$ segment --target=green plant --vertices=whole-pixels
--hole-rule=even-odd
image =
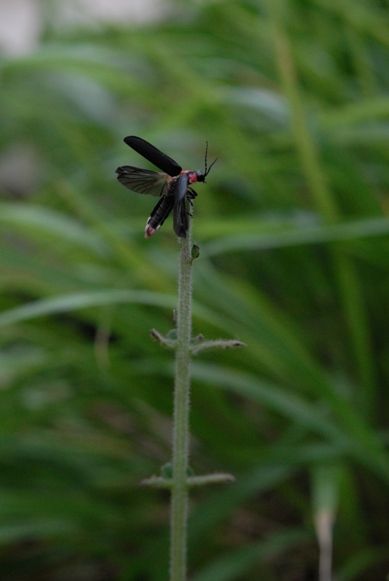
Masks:
[[[191,354],[214,348],[234,348],[244,346],[239,340],[206,340],[202,335],[192,339],[192,263],[199,255],[198,245],[192,245],[192,220],[189,216],[189,225],[186,237],[179,240],[181,246],[178,279],[178,303],[176,313],[177,328],[167,336],[164,336],[156,330],[152,329],[152,336],[162,344],[174,349],[176,354],[174,393],[173,451],[171,464],[164,466],[161,477],[153,477],[142,482],[148,485],[171,489],[170,544],[170,581],[182,581],[187,578],[187,552],[188,534],[187,530],[188,512],[188,495],[190,487],[195,487],[224,482],[231,482],[234,478],[229,474],[217,473],[194,477],[189,465],[189,443],[190,439],[189,420],[190,414]]]
[[[145,245],[142,233],[149,202],[113,184],[113,169],[127,160],[121,143],[124,130],[145,137],[189,165],[202,160],[204,140],[220,159],[196,209],[196,238],[201,241],[201,259],[194,264],[193,335],[240,337],[248,346],[239,353],[207,350],[192,360],[191,462],[200,474],[225,470],[238,476],[233,484],[216,489],[201,487],[191,497],[189,531],[190,575],[194,580],[297,579],[315,577],[318,567],[317,519],[324,506],[322,486],[330,488],[334,574],[341,581],[384,578],[388,570],[388,347],[388,193],[389,185],[387,12],[382,2],[285,1],[274,16],[263,2],[239,1],[175,4],[168,19],[141,26],[131,24],[59,27],[47,11],[39,44],[30,54],[13,57],[2,54],[0,61],[0,187],[1,286],[0,303],[0,532],[2,577],[19,581],[63,578],[113,581],[166,580],[169,538],[166,491],[139,489],[139,481],[170,459],[173,377],[172,355],[149,341],[148,328],[168,329],[176,298],[176,244],[167,227]],[[322,182],[337,211],[330,220],[322,198]]]

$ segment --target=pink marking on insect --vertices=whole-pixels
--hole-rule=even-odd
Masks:
[[[182,170],[180,174],[181,175],[182,175],[186,174],[188,177],[188,183],[190,184],[194,183],[198,181],[198,176],[196,171],[188,170]]]
[[[156,227],[158,228],[153,228],[149,223],[150,218],[149,218],[146,224],[145,228],[144,235],[146,239],[151,237],[152,236],[156,233],[160,226]]]
[[[191,171],[189,172],[188,173],[188,180],[189,184],[190,184],[194,183],[198,181],[198,176],[196,171]]]

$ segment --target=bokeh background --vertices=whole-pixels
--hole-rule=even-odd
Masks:
[[[206,185],[198,185],[193,232],[201,253],[194,270],[194,331],[210,338],[235,337],[247,343],[245,350],[208,352],[194,360],[191,416],[193,469],[198,473],[223,471],[235,473],[236,483],[192,492],[189,560],[192,581],[317,579],[319,563],[324,581],[333,543],[333,567],[338,581],[384,579],[389,570],[389,464],[388,457],[389,197],[389,17],[387,0],[222,0],[174,2],[169,0],[52,1],[4,0],[0,4],[0,162],[1,288],[0,341],[0,579],[18,581],[163,581],[167,579],[168,494],[139,487],[140,480],[157,473],[170,456],[172,397],[172,354],[150,340],[149,330],[169,331],[176,297],[177,245],[170,221],[150,241],[143,238],[144,223],[155,200],[129,192],[116,182],[113,170],[122,164],[151,167],[121,141],[126,134],[142,135],[188,168],[203,168],[205,141],[209,140],[209,158],[219,157]]]

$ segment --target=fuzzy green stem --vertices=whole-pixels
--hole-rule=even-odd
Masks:
[[[215,484],[234,482],[235,478],[232,474],[224,473],[213,473],[197,476],[188,476],[186,482],[188,488],[199,487]],[[141,483],[141,485],[155,488],[172,490],[173,482],[171,478],[166,478],[162,476],[152,476],[152,477],[145,479]]]
[[[188,495],[187,477],[189,454],[189,418],[190,396],[190,368],[192,289],[191,225],[190,220],[186,238],[180,239],[181,245],[178,286],[177,330],[174,400],[173,460],[172,458],[173,478],[171,491],[170,554],[170,581],[186,581]]]

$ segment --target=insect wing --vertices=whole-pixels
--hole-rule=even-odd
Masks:
[[[183,201],[179,202],[174,205],[173,218],[173,225],[175,233],[178,237],[185,238],[189,226],[188,217],[188,213],[186,205],[186,200],[184,199]]]
[[[165,172],[172,177],[179,175],[182,170],[181,166],[173,159],[146,141],[139,137],[133,136],[128,136],[124,138],[125,143],[146,159]]]
[[[116,169],[117,177],[118,181],[126,187],[135,192],[148,195],[161,196],[166,193],[169,182],[169,177],[167,174],[159,172],[154,172],[150,170],[142,169],[130,166],[121,166]]]
[[[178,179],[175,185],[174,196],[175,202],[173,212],[173,225],[176,236],[185,238],[189,226],[187,205],[186,200],[186,196],[188,185],[188,178],[187,174],[182,174]]]
[[[188,175],[184,173],[184,174],[180,175],[176,182],[174,190],[174,195],[176,202],[180,202],[180,201],[184,200],[185,197],[187,192],[188,186]]]

